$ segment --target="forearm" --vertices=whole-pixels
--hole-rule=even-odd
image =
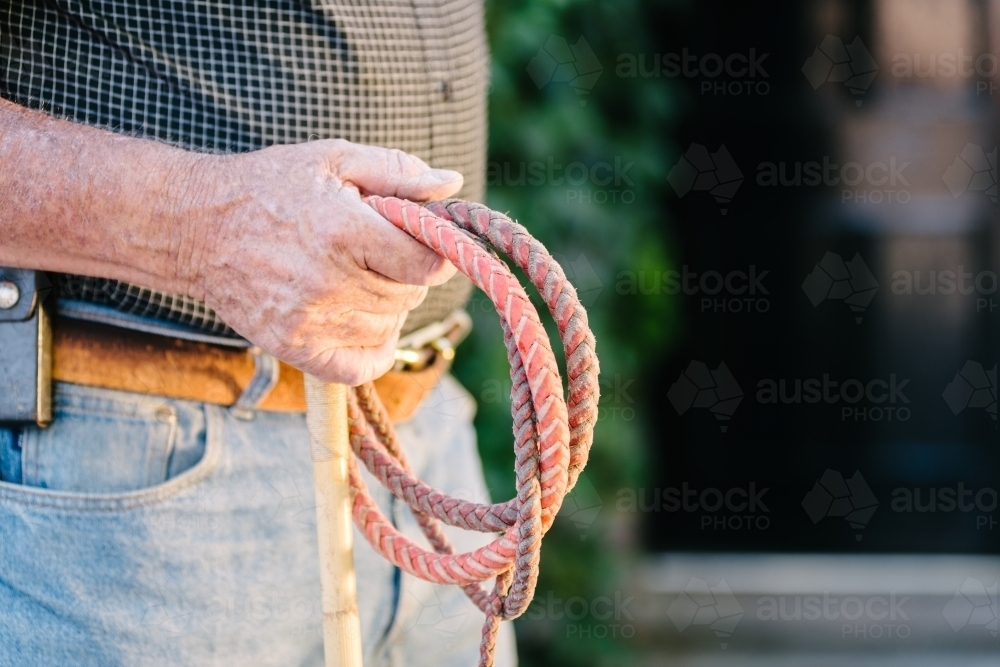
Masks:
[[[195,241],[190,231],[196,223],[190,217],[199,185],[192,176],[198,155],[153,141],[131,137],[51,118],[0,99],[0,265],[114,278],[173,293],[187,293],[191,286],[187,268],[197,264]]]

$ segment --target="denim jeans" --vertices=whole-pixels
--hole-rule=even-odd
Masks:
[[[317,666],[323,665],[320,597],[311,462],[304,416],[255,411],[248,413],[206,404],[57,383],[54,399],[54,421],[48,428],[0,429],[0,666],[104,667]],[[405,575],[375,554],[356,530],[355,549],[365,666],[469,667],[476,664],[482,616],[457,588],[434,586]],[[472,426],[473,400],[455,380],[446,376],[415,418],[398,429],[409,459],[420,476],[438,489],[471,499],[487,498]],[[364,474],[381,508],[407,535],[420,536],[409,510]],[[515,665],[512,631],[508,626],[500,638],[497,665]],[[447,529],[460,549],[472,548],[491,538]]]

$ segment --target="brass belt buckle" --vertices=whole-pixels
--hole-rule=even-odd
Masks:
[[[450,362],[454,358],[455,348],[468,335],[472,327],[471,317],[462,309],[454,311],[442,320],[412,332],[400,338],[395,353],[394,371],[420,371],[433,364],[439,355]]]

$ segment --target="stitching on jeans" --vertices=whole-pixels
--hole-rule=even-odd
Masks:
[[[117,494],[85,494],[70,492],[50,491],[0,481],[0,498],[36,507],[83,513],[119,512],[158,504],[176,496],[206,479],[217,470],[222,460],[225,446],[223,419],[214,406],[205,405],[206,425],[206,449],[203,459],[191,469],[177,477],[153,488]]]

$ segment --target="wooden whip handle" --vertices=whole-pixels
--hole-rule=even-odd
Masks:
[[[348,436],[347,409],[347,386],[329,385],[307,374],[305,385],[307,418],[314,472],[322,596],[325,667],[362,667],[362,654],[360,624],[357,602],[357,589],[353,555],[353,530],[349,476],[349,458],[351,454]]]

